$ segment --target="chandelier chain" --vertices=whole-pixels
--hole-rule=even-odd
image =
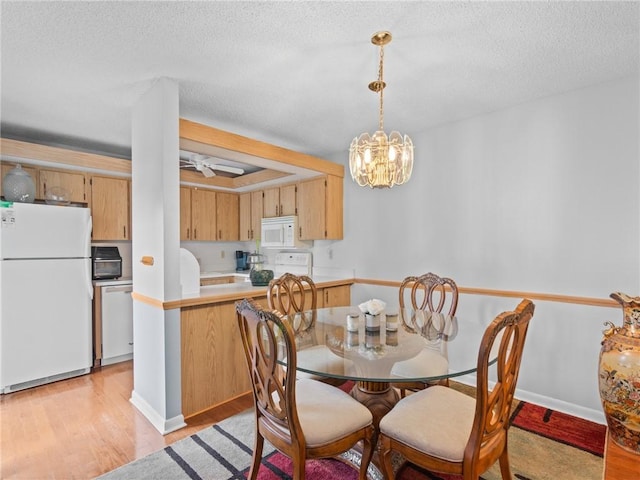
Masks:
[[[384,47],[385,46],[381,45],[379,55],[379,68],[378,72],[379,92],[379,130],[384,132],[384,121],[383,98],[383,93],[385,84],[383,78],[384,52]]]

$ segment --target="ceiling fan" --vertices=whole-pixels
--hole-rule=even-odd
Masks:
[[[214,170],[225,172],[237,175],[244,175],[244,170],[240,168],[231,166],[214,163],[214,158],[200,154],[194,154],[187,158],[180,158],[180,168],[192,168],[202,173],[207,178],[215,176],[216,174]]]

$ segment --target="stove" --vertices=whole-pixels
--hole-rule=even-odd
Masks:
[[[296,275],[312,275],[312,253],[308,252],[288,252],[284,253],[278,253],[275,258],[274,271],[275,277],[278,277],[285,273],[290,273]]]

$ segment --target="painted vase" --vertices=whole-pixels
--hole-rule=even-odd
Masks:
[[[632,297],[622,293],[613,293],[609,296],[620,303],[623,309],[624,319],[622,327],[617,327],[610,322],[605,323],[609,328],[604,332],[599,362],[599,391],[611,439],[622,448],[633,453],[640,454],[640,296]]]

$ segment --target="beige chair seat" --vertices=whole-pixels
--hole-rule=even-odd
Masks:
[[[297,352],[297,358],[298,366],[311,370],[322,371],[337,375],[344,375],[345,371],[345,360],[334,353],[324,345],[316,345]],[[307,379],[323,380],[325,377],[298,370],[296,374],[298,379],[308,378]]]
[[[384,416],[380,422],[380,431],[416,449],[433,456],[453,462],[461,462],[472,428],[475,412],[475,399],[450,388],[442,386],[434,386],[408,396],[399,401],[389,413]]]
[[[407,378],[421,378],[448,374],[449,365],[448,359],[439,352],[432,350],[428,348],[424,348],[413,358],[403,361],[395,363],[391,371],[392,375],[396,377]],[[397,386],[401,385],[399,382]]]
[[[343,437],[372,423],[372,415],[369,409],[357,401],[345,392],[330,385],[310,379],[299,379],[296,383],[296,404],[301,427],[306,439],[307,446],[312,448],[327,444],[338,438]],[[328,416],[332,421],[327,421]],[[283,429],[283,433],[289,431]]]

